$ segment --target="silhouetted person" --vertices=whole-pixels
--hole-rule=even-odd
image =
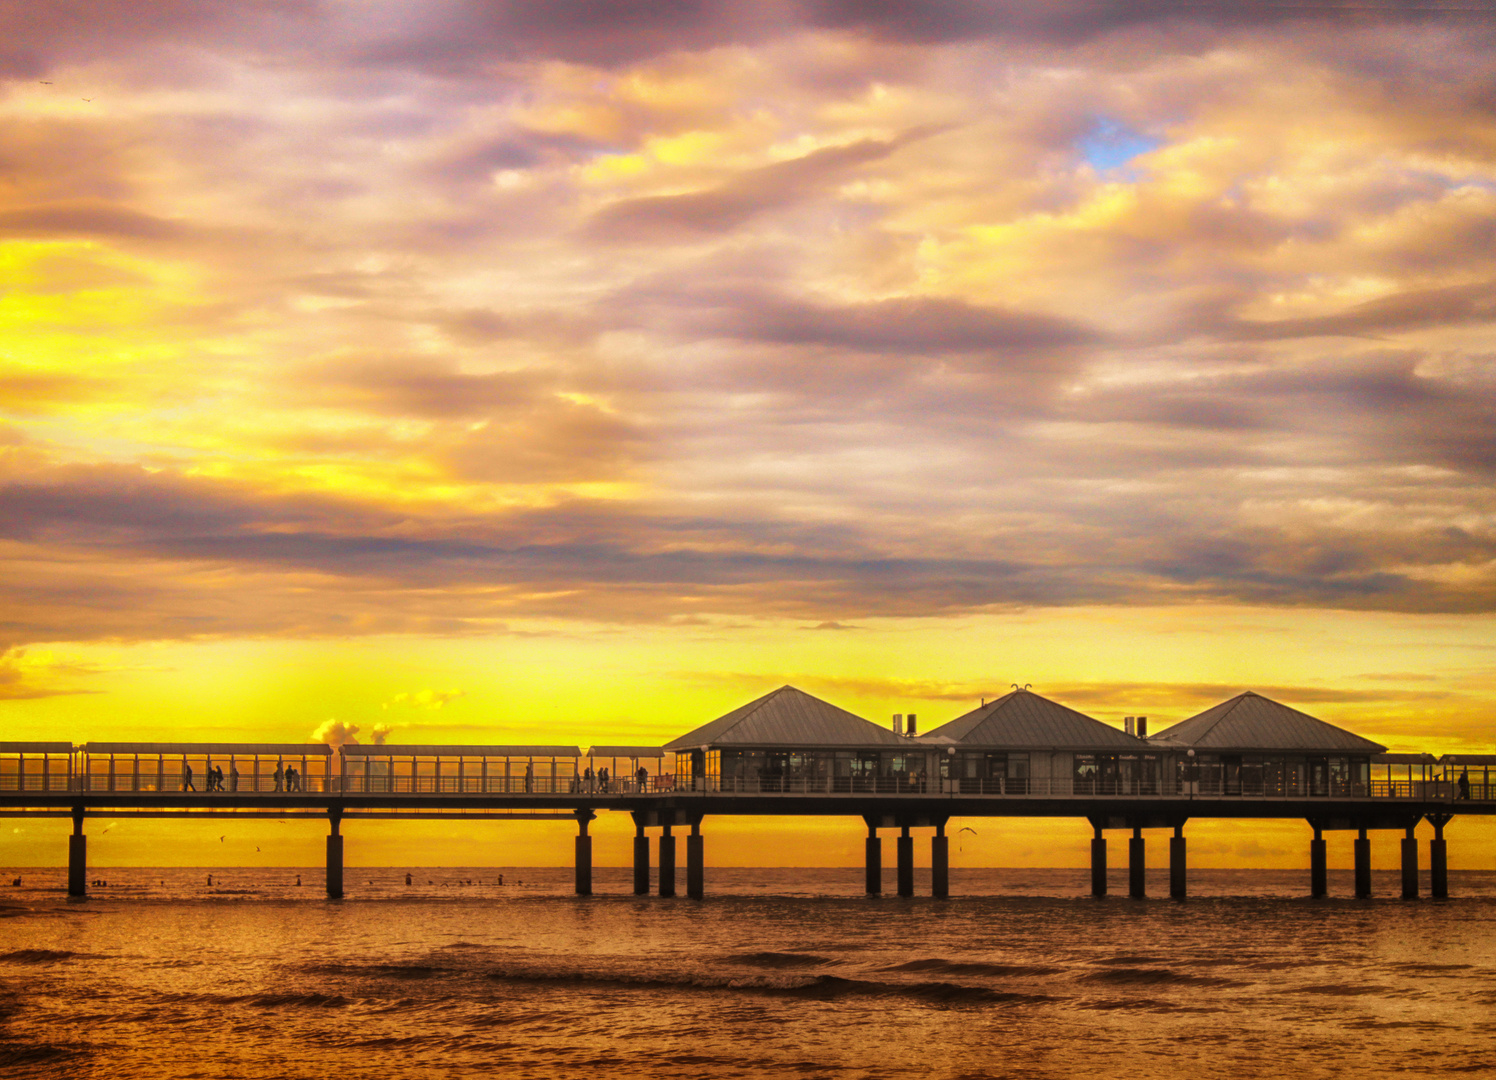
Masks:
[[[638,786],[638,791],[642,793],[646,792],[648,776],[645,766],[640,766],[636,773],[636,778]]]
[[[300,887],[302,883],[301,881],[301,877],[298,873],[296,881],[296,886]]]
[[[184,762],[182,776],[182,791],[197,791],[193,782],[193,771],[190,765]]]
[[[282,764],[278,761],[277,766],[272,775],[274,785],[273,790],[280,793],[283,789],[283,784],[285,775],[285,771]]]
[[[237,792],[239,781],[239,774],[235,764],[231,762],[229,773],[229,788],[231,792]]]
[[[1458,797],[1463,800],[1468,800],[1470,797],[1470,784],[1468,774],[1468,770],[1463,770],[1457,781],[1458,791]]]
[[[288,789],[299,792],[303,790],[301,782],[301,775],[300,771],[293,767],[287,769],[288,785]]]
[[[498,877],[498,885],[503,886],[504,884],[504,877],[501,873]],[[19,877],[17,880],[17,884],[19,884]]]
[[[605,767],[599,771],[599,790],[605,793],[609,790],[610,776],[610,771]]]
[[[534,775],[533,764],[527,763],[524,775],[524,792],[528,794],[533,792]]]
[[[213,885],[213,876],[211,873],[207,875],[206,885],[210,887]]]
[[[412,876],[409,872],[405,876],[405,884],[408,886],[412,885]]]

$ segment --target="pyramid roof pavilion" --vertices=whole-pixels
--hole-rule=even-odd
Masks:
[[[1073,709],[1028,690],[1015,690],[940,726],[922,737],[924,741],[960,744],[964,746],[1121,751],[1147,749],[1145,742]]]
[[[1261,751],[1313,751],[1335,753],[1377,754],[1387,750],[1384,746],[1253,692],[1247,691],[1155,734],[1149,741],[1155,743],[1212,750]]]
[[[665,749],[692,749],[705,746],[804,747],[858,747],[908,745],[911,741],[865,719],[787,684],[667,743]]]

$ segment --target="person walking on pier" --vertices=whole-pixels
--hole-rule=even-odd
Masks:
[[[182,791],[197,791],[193,781],[193,771],[190,765],[184,761],[182,775]]]
[[[272,774],[273,784],[273,791],[277,793],[283,791],[283,784],[285,776],[285,771],[282,763],[278,759],[276,768]]]
[[[609,790],[609,784],[611,778],[609,768],[603,767],[599,772],[599,790],[606,794]]]
[[[1458,798],[1462,800],[1468,800],[1470,797],[1470,783],[1468,774],[1468,770],[1462,770],[1457,782],[1458,792]]]
[[[524,775],[524,792],[527,794],[533,793],[534,776],[533,763],[527,763]]]
[[[636,775],[638,793],[642,794],[646,792],[648,776],[647,770],[642,764],[638,769]]]
[[[300,791],[300,775],[294,766],[288,766],[285,771],[285,789],[289,792]]]
[[[239,781],[239,774],[235,764],[231,761],[229,773],[229,790],[237,793]]]

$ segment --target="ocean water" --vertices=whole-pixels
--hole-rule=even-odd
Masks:
[[[1332,873],[1330,899],[1308,900],[1306,872],[1194,871],[1189,901],[1089,898],[1087,870],[952,870],[952,900],[861,896],[861,870],[709,870],[707,900],[631,896],[629,870],[597,869],[593,898],[574,898],[568,869],[413,870],[348,868],[346,900],[327,901],[318,869],[263,871],[203,870],[94,870],[102,885],[84,902],[66,900],[61,869],[0,870],[0,1075],[9,1077],[402,1078],[490,1076],[791,1077],[1362,1077],[1496,1074],[1496,874],[1451,872],[1451,900],[1396,900],[1397,874],[1376,875],[1377,900],[1349,900],[1350,875]],[[1149,890],[1166,894],[1166,874],[1155,874]]]

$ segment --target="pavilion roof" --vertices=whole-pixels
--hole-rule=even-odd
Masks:
[[[1319,751],[1376,754],[1386,752],[1386,747],[1266,697],[1247,691],[1155,734],[1150,742],[1203,749]]]
[[[667,743],[665,749],[689,749],[708,745],[771,747],[855,747],[907,745],[910,741],[878,725],[787,684]]]
[[[975,747],[1134,750],[1144,749],[1146,744],[1137,738],[1068,707],[1029,690],[1014,690],[928,732],[921,740],[951,743]]]

